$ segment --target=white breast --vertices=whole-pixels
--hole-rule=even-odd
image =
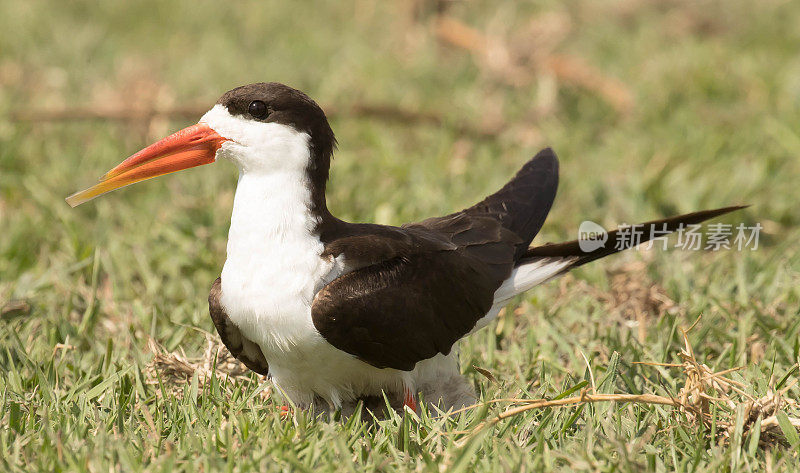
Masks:
[[[273,356],[282,356],[318,337],[311,321],[310,312],[311,302],[321,283],[333,267],[333,262],[322,258],[323,244],[312,232],[316,222],[308,210],[307,195],[303,179],[283,173],[273,173],[264,175],[247,173],[240,176],[235,197],[227,248],[227,258],[222,273],[222,304],[232,321],[245,334]]]

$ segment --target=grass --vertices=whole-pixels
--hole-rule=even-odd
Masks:
[[[339,114],[332,122],[339,140],[328,201],[340,218],[396,224],[462,208],[495,189],[542,146],[552,146],[561,158],[562,187],[539,242],[573,239],[580,221],[590,219],[611,227],[674,213],[741,203],[753,206],[722,221],[764,226],[758,251],[635,251],[594,264],[518,298],[497,323],[461,344],[462,368],[479,388],[481,400],[570,396],[603,379],[603,393],[677,395],[687,381],[680,367],[652,367],[634,362],[681,363],[681,331],[703,315],[688,337],[698,361],[714,371],[745,367],[727,375],[755,398],[792,384],[800,357],[800,269],[799,239],[800,113],[800,4],[785,1],[665,2],[468,2],[451,4],[445,14],[525,54],[559,54],[590,66],[589,82],[562,77],[533,60],[523,64],[524,80],[510,81],[507,67],[443,41],[437,33],[434,2],[236,2],[30,2],[0,3],[0,307],[0,469],[7,471],[534,471],[790,471],[798,462],[798,433],[787,427],[781,441],[760,445],[755,433],[737,429],[732,440],[720,437],[716,422],[698,423],[675,407],[647,404],[599,404],[528,410],[482,430],[473,438],[461,433],[497,416],[508,404],[487,405],[453,417],[393,418],[379,423],[319,421],[300,413],[284,420],[257,377],[194,379],[177,387],[150,373],[150,336],[169,350],[200,356],[212,327],[204,300],[224,261],[227,226],[236,178],[231,165],[209,166],[132,187],[72,211],[62,200],[144,145],[190,122],[160,118],[148,121],[16,121],[12,114],[80,107],[139,109],[213,103],[222,92],[243,83],[273,79],[301,88],[324,104],[344,108],[354,102],[389,105],[440,114],[445,127]],[[590,83],[598,78],[616,81],[633,100],[625,110]],[[449,123],[500,129],[491,139],[464,135]],[[740,412],[715,406],[714,420]],[[783,427],[796,410],[789,408],[776,416]],[[490,371],[498,382],[489,382],[473,366]],[[791,386],[784,397],[797,400],[800,389]]]

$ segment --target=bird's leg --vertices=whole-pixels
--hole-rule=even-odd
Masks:
[[[418,404],[416,400],[416,397],[412,391],[408,386],[404,386],[404,397],[403,406],[409,408],[416,413],[418,413]]]

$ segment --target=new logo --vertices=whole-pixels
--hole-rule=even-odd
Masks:
[[[579,227],[578,243],[580,248],[583,252],[591,252],[600,248],[603,248],[608,240],[608,234],[603,227],[591,221],[583,221]]]

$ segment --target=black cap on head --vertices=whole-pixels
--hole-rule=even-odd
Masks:
[[[335,137],[324,113],[320,106],[304,93],[283,84],[271,82],[272,83],[256,83],[238,87],[227,92],[216,103],[223,105],[233,115],[264,122],[273,122],[288,125],[298,130],[309,134],[316,152],[330,156],[335,146]]]

